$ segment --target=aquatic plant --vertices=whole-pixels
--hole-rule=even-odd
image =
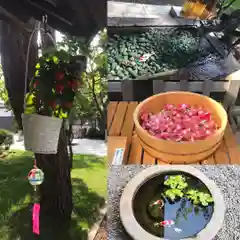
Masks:
[[[164,181],[164,185],[167,186],[167,187],[162,195],[167,198],[173,201],[180,197],[181,198],[185,198],[191,201],[195,205],[200,205],[204,207],[208,206],[209,204],[213,203],[213,199],[211,195],[208,193],[195,189],[188,189],[188,183],[186,182],[186,178],[181,175],[171,175],[173,176],[168,176],[166,180]]]
[[[185,179],[182,175],[176,175],[174,176],[170,176],[164,181],[164,185],[167,186],[168,186],[172,189],[177,189],[181,190],[185,189],[188,185]]]
[[[208,206],[210,202],[211,204],[213,201],[213,199],[211,195],[207,193],[201,192],[200,191],[191,189],[192,190],[187,191],[186,196],[187,194],[187,198],[193,202],[193,204],[197,205],[201,204],[203,206]]]

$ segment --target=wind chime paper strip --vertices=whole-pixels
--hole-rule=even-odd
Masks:
[[[117,148],[115,152],[114,157],[112,163],[112,165],[121,165],[123,161],[123,159],[124,149],[122,148]]]
[[[34,233],[38,235],[40,235],[39,217],[40,213],[40,204],[34,204],[33,209],[32,216],[33,232]]]

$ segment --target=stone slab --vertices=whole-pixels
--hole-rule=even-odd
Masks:
[[[108,4],[108,26],[154,26],[165,25],[169,26],[186,25],[193,25],[197,23],[192,20],[187,20],[175,18],[171,17],[169,13],[171,9],[172,5],[154,5],[137,3],[115,2],[110,1]],[[178,9],[180,12],[181,6],[175,6],[175,9]],[[161,2],[158,3],[161,4]]]

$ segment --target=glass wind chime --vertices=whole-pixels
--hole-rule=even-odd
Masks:
[[[44,174],[42,170],[37,167],[37,164],[35,159],[33,169],[29,172],[28,176],[28,180],[29,182],[34,188],[33,206],[32,211],[32,230],[34,234],[40,235],[40,206],[38,194],[37,187],[43,183],[44,179]]]

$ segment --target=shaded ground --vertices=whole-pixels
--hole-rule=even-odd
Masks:
[[[1,191],[0,196],[0,239],[9,240],[29,240],[33,239],[48,240],[64,240],[68,239],[73,240],[78,239],[87,240],[88,229],[99,219],[99,208],[104,205],[106,194],[106,186],[107,170],[106,159],[94,156],[84,155],[74,155],[74,164],[72,172],[72,181],[73,189],[74,207],[70,229],[65,229],[49,221],[44,217],[40,216],[40,228],[41,234],[38,238],[32,234],[31,223],[31,194],[34,192],[27,180],[26,176],[28,172],[32,167],[33,163],[33,155],[28,152],[16,151],[4,159],[0,159],[0,187]]]

